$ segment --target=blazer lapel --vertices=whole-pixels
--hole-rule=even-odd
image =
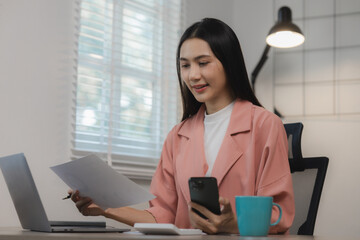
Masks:
[[[188,181],[190,177],[201,177],[205,176],[208,166],[205,156],[204,145],[204,117],[205,107],[203,105],[195,116],[187,120],[179,130],[178,135],[182,136],[179,146],[180,148],[176,157],[176,172],[175,176],[184,197],[188,203],[190,200]],[[250,131],[251,125],[252,105],[250,102],[246,101],[237,100],[234,106],[228,128],[213,168],[212,176],[217,178],[218,184],[219,185],[230,169],[241,157],[245,149],[235,140]]]
[[[190,199],[188,181],[190,177],[201,177],[205,176],[208,166],[207,162],[205,158],[204,143],[204,105],[199,110],[197,114],[192,118],[187,120],[179,130],[178,135],[182,135],[181,142],[178,147],[181,147],[178,152],[178,156],[176,158],[176,177],[178,178],[178,182],[184,197],[189,203]]]
[[[217,179],[219,186],[223,179],[234,164],[240,159],[242,155],[245,150],[236,140],[236,138],[241,138],[243,133],[244,134],[250,131],[251,127],[252,103],[247,101],[237,100],[235,103],[231,116],[228,128],[223,141],[215,162],[211,176],[218,178]]]

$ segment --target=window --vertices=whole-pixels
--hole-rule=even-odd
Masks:
[[[152,175],[161,153],[163,142],[168,132],[177,122],[178,91],[175,58],[180,29],[181,0],[85,0],[81,1],[78,44],[77,75],[76,96],[74,96],[76,104],[76,118],[74,130],[73,155],[78,157],[93,153],[104,159],[115,168],[133,177],[148,177]]]

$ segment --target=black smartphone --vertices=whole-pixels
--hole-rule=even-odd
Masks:
[[[199,204],[205,207],[209,210],[215,214],[219,215],[221,214],[220,209],[219,200],[219,196],[217,183],[217,179],[213,177],[193,177],[189,179],[189,186],[191,201]],[[192,210],[202,217],[206,219],[206,217],[195,209]]]

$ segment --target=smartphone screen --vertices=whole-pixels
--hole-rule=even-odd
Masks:
[[[209,210],[215,214],[220,215],[219,195],[218,190],[217,182],[216,178],[212,177],[193,177],[189,179],[189,186],[191,201],[199,204],[205,207]],[[206,219],[206,217],[195,209],[193,209],[194,211],[202,217]]]

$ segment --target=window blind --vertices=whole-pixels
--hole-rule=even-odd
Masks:
[[[181,24],[181,0],[83,0],[80,5],[79,35],[77,46],[77,71],[76,94],[74,98],[76,114],[74,128],[72,153],[74,158],[94,153],[105,160],[112,166],[125,174],[135,177],[151,177],[159,159],[163,143],[168,132],[177,123],[178,90],[175,60],[176,56],[176,50]]]

